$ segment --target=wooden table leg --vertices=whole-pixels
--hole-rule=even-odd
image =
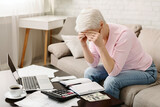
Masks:
[[[47,55],[47,44],[48,34],[48,30],[46,30],[45,33],[45,39],[44,52],[44,65],[46,65]]]
[[[50,44],[52,44],[52,30],[50,30]]]
[[[30,29],[28,28],[27,27],[26,32],[24,42],[22,55],[21,59],[20,68],[24,67],[23,66],[24,59],[27,45],[29,34]]]

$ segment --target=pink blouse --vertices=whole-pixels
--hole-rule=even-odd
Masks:
[[[116,24],[108,24],[109,26],[109,36],[108,40],[106,44],[106,48],[110,56],[114,59],[115,63],[114,67],[112,71],[109,75],[112,76],[117,76],[122,70],[122,72],[126,70],[133,70],[134,73],[134,70],[140,70],[144,71],[150,67],[152,63],[152,57],[144,51],[134,32],[129,29],[125,26]],[[98,65],[100,58],[100,54],[98,48],[93,42],[90,42],[89,44],[89,48],[94,57],[94,61],[92,64],[88,63],[90,66],[95,67]]]

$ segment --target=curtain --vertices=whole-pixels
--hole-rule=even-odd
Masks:
[[[9,53],[11,57],[15,66],[16,66],[17,68],[20,63],[23,46],[24,39],[25,35],[25,29],[19,28],[18,25],[19,18],[26,17],[30,17],[40,15],[44,15],[46,11],[47,12],[51,10],[50,8],[53,8],[54,4],[49,4],[54,0],[49,0],[49,2],[45,2],[48,0],[0,0],[0,70],[9,68],[8,67],[7,62],[7,57]],[[26,52],[24,63],[24,66],[27,65],[31,64],[33,60],[33,58],[40,56],[43,56],[43,40],[44,37],[42,31],[34,30],[32,31],[31,29],[30,34],[28,40],[28,42]]]

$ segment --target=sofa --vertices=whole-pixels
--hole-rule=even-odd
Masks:
[[[79,57],[75,57],[75,53],[74,54],[72,50],[74,50],[78,51],[76,54],[80,53],[79,50],[81,50],[81,48],[79,47],[75,47],[79,45],[77,41],[76,43],[78,44],[72,44],[72,48],[68,46],[68,41],[64,41],[64,36],[69,36],[67,35],[73,36],[77,39],[77,34],[74,29],[75,25],[75,22],[76,18],[74,17],[70,17],[66,19],[66,21],[63,27],[60,32],[57,36],[54,36],[54,39],[58,41],[57,43],[54,43],[48,46],[48,50],[51,54],[51,64],[68,73],[77,77],[82,77],[84,76],[84,72],[88,65],[83,56],[84,55],[79,55]],[[149,85],[134,85],[125,87],[121,89],[120,98],[125,104],[121,106],[126,107],[160,107],[160,101],[159,103],[160,93],[160,73],[158,73],[158,76],[156,82]],[[158,71],[160,70],[160,49],[159,45],[160,41],[160,29],[146,28],[144,28],[140,25],[124,25],[134,31],[140,42],[145,51],[151,55],[153,59]]]

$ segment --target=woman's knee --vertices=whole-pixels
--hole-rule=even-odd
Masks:
[[[108,76],[104,82],[104,87],[106,90],[114,87],[118,85],[117,82],[117,81],[116,77]]]
[[[108,74],[104,68],[103,66],[99,65],[96,67],[90,67],[86,69],[84,73],[84,77],[87,78],[91,79],[92,81],[99,82],[105,79],[108,75]]]
[[[101,74],[102,71],[97,68],[99,67],[93,68],[94,67],[90,67],[86,69],[84,73],[84,77],[87,78],[88,78],[93,81],[99,82],[101,80],[102,74],[101,76],[102,72]]]
[[[85,71],[84,73],[84,77],[87,78],[91,78],[92,72],[93,72],[93,68],[92,67],[88,67]]]

